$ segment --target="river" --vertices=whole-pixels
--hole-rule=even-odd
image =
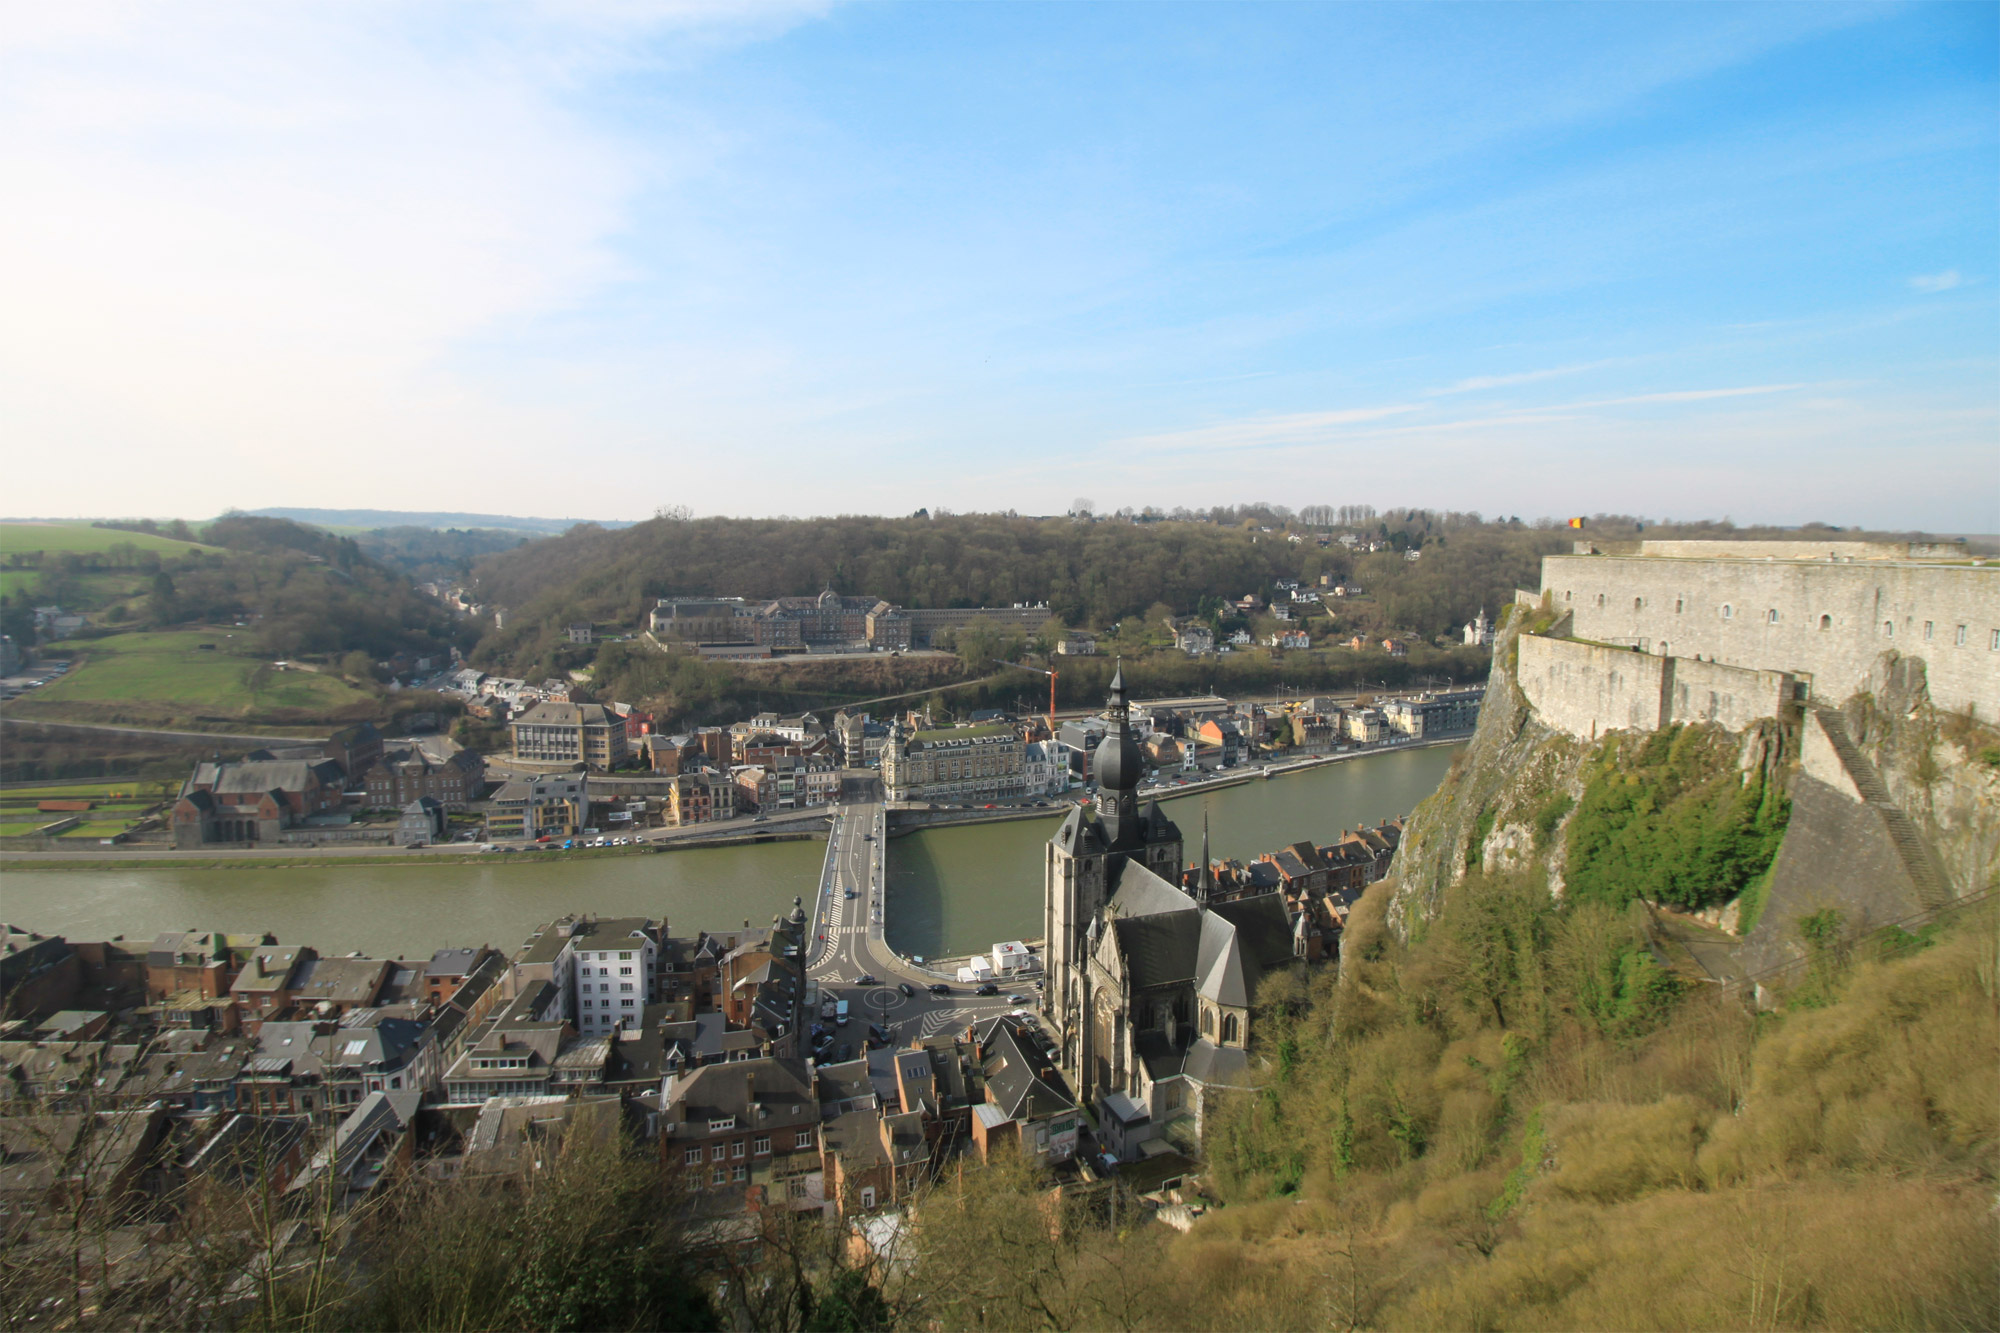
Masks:
[[[372,865],[359,857],[308,868],[77,870],[9,869],[0,874],[0,918],[17,927],[89,941],[121,934],[140,941],[173,930],[272,931],[282,942],[310,944],[324,953],[359,951],[372,956],[428,957],[438,947],[488,944],[511,952],[538,926],[565,912],[662,918],[679,934],[768,920],[800,894],[810,903],[826,848],[823,840],[811,839],[570,861],[544,854],[415,865]]]
[[[930,957],[981,951],[998,941],[1040,936],[1043,925],[1043,846],[1056,828],[1054,819],[927,830],[894,839],[890,843],[888,941],[900,954]],[[1188,861],[1198,859],[1203,815],[1209,819],[1211,856],[1247,860],[1304,838],[1326,844],[1346,830],[1408,813],[1438,786],[1460,746],[1440,746],[1368,756],[1270,779],[1163,800],[1162,807],[1182,829]]]
[[[420,865],[374,865],[355,857],[308,868],[76,870],[8,869],[0,873],[0,918],[20,928],[90,941],[120,934],[134,941],[177,930],[272,931],[282,942],[311,944],[322,952],[421,957],[440,947],[486,943],[511,951],[536,927],[565,912],[666,917],[676,934],[764,920],[815,889],[825,843],[805,840],[582,860],[488,857]],[[1041,849],[1054,823],[1036,820],[932,830],[894,839],[890,845],[890,941],[899,951],[927,956],[983,949],[995,941],[1039,935],[1041,922]],[[1212,854],[1246,859],[1304,837],[1325,843],[1345,829],[1407,812],[1439,783],[1456,747],[1437,747],[1375,756],[1164,802],[1186,837],[1189,857],[1198,855],[1202,812],[1210,814]]]

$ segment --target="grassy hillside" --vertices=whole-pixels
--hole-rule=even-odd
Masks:
[[[165,556],[179,556],[193,550],[213,550],[217,548],[156,534],[100,527],[85,523],[42,523],[0,521],[0,560],[38,552],[106,554],[121,546]]]
[[[211,628],[123,634],[50,646],[50,655],[68,655],[75,664],[69,674],[9,704],[9,714],[26,720],[47,719],[168,726],[229,721],[284,726],[339,722],[379,715],[380,697],[329,672],[275,669],[271,658],[259,652],[257,637],[246,630]]]

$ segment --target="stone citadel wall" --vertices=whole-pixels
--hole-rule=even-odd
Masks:
[[[1780,715],[1793,702],[1794,680],[1788,673],[1740,668],[1564,639],[1525,635],[1520,638],[1516,678],[1523,693],[1543,721],[1575,736],[1593,740],[1608,730],[1620,729],[1644,732],[1679,723],[1710,722],[1737,732],[1761,719]]]
[[[1808,680],[1814,697],[1837,702],[1861,690],[1886,650],[1925,660],[1932,703],[1946,710],[1974,709],[1988,722],[2000,716],[2000,566],[1702,558],[1665,559],[1634,556],[1575,555],[1544,557],[1542,590],[1557,611],[1572,613],[1575,637],[1677,659],[1701,658],[1723,666],[1790,673]]]

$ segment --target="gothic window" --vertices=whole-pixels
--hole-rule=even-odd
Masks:
[[[1204,1007],[1201,1020],[1201,1029],[1204,1036],[1213,1036],[1215,1031],[1213,1010]]]
[[[1221,1040],[1223,1044],[1232,1044],[1238,1041],[1238,1020],[1236,1015],[1230,1014],[1223,1017],[1222,1025]]]

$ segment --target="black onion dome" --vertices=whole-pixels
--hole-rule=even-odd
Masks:
[[[1117,791],[1135,790],[1143,772],[1143,761],[1139,748],[1128,732],[1107,735],[1095,752],[1094,773],[1101,789]]]

